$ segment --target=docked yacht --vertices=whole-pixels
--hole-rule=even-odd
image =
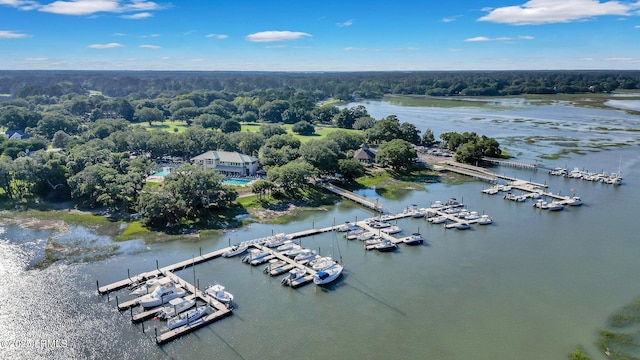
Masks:
[[[230,303],[233,299],[233,295],[229,292],[225,290],[225,287],[219,284],[215,284],[206,288],[204,292],[208,295],[214,298],[218,301],[225,304]]]
[[[312,269],[317,271],[335,264],[335,259],[334,261],[332,257],[326,256],[328,257],[319,257],[309,262],[309,267],[310,265]]]
[[[242,262],[247,263],[251,263],[256,260],[259,260],[271,254],[269,252],[258,249],[251,249],[248,254],[247,254],[242,258]]]
[[[149,308],[159,306],[164,304],[168,302],[173,299],[187,295],[187,294],[183,289],[179,287],[169,278],[164,278],[163,283],[154,289],[150,294],[144,295],[140,297],[138,303],[145,308]]]
[[[576,196],[572,196],[574,197],[569,198],[566,204],[570,206],[579,206],[583,204],[583,203],[580,197]]]
[[[288,275],[281,280],[281,284],[285,286],[291,286],[296,282],[301,280],[305,277],[306,273],[306,270],[297,267],[291,270],[290,270]]]
[[[461,222],[457,224],[456,223],[455,228],[458,230],[465,230],[470,228],[470,224],[466,222]]]
[[[248,250],[248,244],[242,243],[240,244],[234,245],[227,251],[221,256],[226,257],[233,257],[241,254]]]
[[[424,241],[424,239],[420,233],[413,233],[412,235],[404,239],[403,242],[408,245],[419,245],[423,243]]]
[[[287,265],[288,263],[287,261],[281,260],[276,258],[269,261],[269,264],[263,269],[263,273],[268,274],[269,274],[274,270]]]
[[[564,209],[564,205],[561,203],[557,201],[554,201],[548,204],[548,210],[551,211],[559,211]]]
[[[294,261],[295,261],[301,264],[305,264],[310,261],[316,258],[317,254],[315,250],[307,249],[303,249],[299,254],[294,257]]]
[[[397,245],[390,240],[388,239],[384,239],[379,242],[379,243],[375,245],[375,249],[381,252],[388,252],[393,251],[397,249]]]
[[[279,246],[283,244],[288,240],[289,240],[285,233],[279,233],[268,238],[264,244],[266,246],[270,248],[278,247]]]
[[[493,222],[492,219],[489,215],[484,214],[482,215],[481,215],[477,222],[480,225],[488,225],[492,223]]]
[[[206,313],[208,307],[205,304],[179,314],[168,319],[167,324],[168,329],[174,329],[178,327],[190,324],[199,319]]]
[[[196,305],[195,299],[188,299],[185,297],[181,297],[170,300],[168,304],[162,307],[162,308],[157,314],[158,318],[165,319],[175,316],[180,313],[189,309]]]
[[[381,229],[380,231],[387,234],[394,234],[399,233],[403,230],[398,226],[396,225],[392,225],[392,226]]]
[[[328,284],[336,280],[341,275],[343,270],[343,265],[336,263],[326,268],[325,268],[313,275],[313,282],[317,285],[323,285]]]
[[[150,293],[162,283],[161,279],[164,279],[164,277],[154,277],[156,278],[151,278],[147,280],[138,286],[133,289],[130,293],[130,295],[135,296],[141,296]]]

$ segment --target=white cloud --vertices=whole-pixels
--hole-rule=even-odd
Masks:
[[[522,5],[509,6],[492,9],[483,9],[489,13],[477,20],[484,21],[517,25],[531,25],[553,23],[563,23],[580,20],[588,19],[596,16],[613,15],[619,15],[628,16],[632,14],[632,10],[640,5],[640,1],[634,4],[622,3],[618,1],[582,0],[530,0]]]
[[[8,31],[0,30],[0,39],[13,39],[24,38],[29,37],[29,35],[12,31]]]
[[[206,36],[207,38],[224,39],[228,38],[228,35],[224,34],[207,34]]]
[[[138,13],[130,15],[124,15],[120,16],[121,18],[126,19],[143,19],[148,18],[153,16],[153,14],[148,12],[141,12],[143,13]]]
[[[153,49],[155,50],[156,49],[160,49],[161,47],[161,46],[145,44],[146,45],[141,45],[138,47],[142,48]]]
[[[127,34],[123,33],[113,33],[112,36],[127,36]]]
[[[49,60],[48,58],[44,57],[39,57],[37,58],[25,58],[26,61],[45,61]]]
[[[266,46],[266,48],[271,48],[276,49],[281,48],[285,48],[288,46],[284,45],[272,45],[270,46]]]
[[[107,44],[92,44],[88,46],[89,48],[98,49],[103,49],[114,48],[123,47],[125,46],[119,43],[109,43]]]
[[[505,36],[501,37],[490,38],[485,36],[477,36],[479,37],[474,37],[463,40],[466,42],[480,42],[499,41],[510,41],[514,40],[514,38]],[[523,40],[532,40],[535,38],[532,36],[519,36],[516,38]]]
[[[452,22],[458,20],[456,19],[460,17],[463,15],[455,15],[457,16],[446,17],[441,19],[442,22],[447,23]]]
[[[351,19],[341,23],[337,23],[336,26],[341,27],[347,27],[352,25],[353,24],[353,20]]]
[[[606,61],[621,62],[628,62],[633,61],[633,58],[619,58],[613,57],[611,58],[607,58],[603,59]]]
[[[157,10],[163,9],[163,6],[151,1],[141,0],[59,0],[48,4],[36,6],[39,11],[65,15],[77,15],[75,16],[89,15],[101,12],[110,12],[114,13],[135,12]],[[133,18],[138,18],[139,14],[135,14]]]
[[[253,42],[270,42],[290,40],[294,40],[299,39],[305,37],[311,37],[311,35],[307,33],[302,32],[282,31],[265,31],[263,32],[259,32],[247,35],[246,40]]]
[[[633,26],[635,27],[633,28],[640,29],[640,25],[635,25],[637,26]]]

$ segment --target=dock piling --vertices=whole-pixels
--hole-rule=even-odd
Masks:
[[[117,294],[116,296],[116,308],[120,307],[119,306],[119,299]]]
[[[100,293],[99,282],[100,281],[96,280],[96,285],[98,293],[99,295]]]
[[[159,266],[157,258],[156,261],[156,268],[159,272]]]

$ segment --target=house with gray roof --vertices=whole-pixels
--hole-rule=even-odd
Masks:
[[[371,164],[375,163],[375,161],[376,153],[372,150],[369,148],[367,144],[362,144],[360,148],[354,152],[354,158],[365,164]]]
[[[191,159],[191,162],[202,166],[206,169],[214,169],[218,171],[222,174],[231,177],[240,177],[255,176],[259,166],[258,159],[254,157],[235,152],[219,151],[208,151]]]

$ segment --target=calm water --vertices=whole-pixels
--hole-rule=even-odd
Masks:
[[[454,186],[435,184],[392,200],[379,198],[386,207],[399,212],[413,202],[424,207],[435,200],[462,199],[470,209],[490,214],[496,223],[467,231],[445,230],[442,226],[411,218],[398,221],[405,234],[420,230],[430,245],[400,248],[396,253],[364,252],[361,243],[336,236],[337,246],[332,247],[333,233],[302,239],[303,246],[342,256],[346,269],[342,280],[324,290],[312,284],[295,290],[281,286],[279,280],[262,274],[262,266],[254,267],[241,263],[239,258],[219,259],[179,272],[187,280],[197,279],[201,285],[218,281],[234,294],[237,306],[232,316],[158,348],[152,340],[153,329],[162,323],[146,321],[146,334],[129,320],[129,313],[118,313],[113,293],[110,297],[96,295],[96,280],[104,284],[127,277],[127,268],[133,274],[162,266],[226,246],[230,242],[374,216],[371,212],[345,201],[337,206],[312,212],[287,225],[258,225],[216,238],[147,245],[135,240],[121,245],[117,255],[103,261],[77,264],[56,264],[44,270],[27,270],[42,254],[49,237],[92,244],[100,249],[111,242],[87,229],[72,228],[64,235],[42,230],[26,230],[13,225],[0,225],[0,358],[239,359],[392,359],[564,359],[576,346],[583,346],[594,359],[604,359],[593,345],[610,314],[640,295],[637,277],[640,270],[637,216],[640,167],[637,145],[542,162],[548,164],[614,172],[621,166],[625,181],[620,187],[549,176],[545,173],[499,167],[496,172],[549,184],[550,191],[581,195],[586,205],[555,213],[534,210],[529,203],[515,203],[480,193],[488,185],[476,181]],[[605,137],[635,141],[633,133],[596,134],[575,125],[588,123],[593,116],[623,126],[635,127],[638,119],[617,111],[588,110],[555,105],[554,111],[526,103],[504,109],[496,105],[472,116],[473,109],[404,108],[384,103],[367,103],[368,111],[377,118],[396,113],[402,121],[414,121],[421,130],[428,127],[439,135],[440,113],[457,120],[446,131],[473,131],[490,136],[517,137],[540,133],[546,136],[551,129],[532,126],[531,122],[514,121],[540,112],[538,119],[555,115],[573,124],[572,137],[581,138]],[[508,145],[530,158],[536,158],[536,145],[515,143]],[[503,126],[491,121],[471,118],[505,119]],[[367,196],[378,197],[375,191],[366,191]]]

